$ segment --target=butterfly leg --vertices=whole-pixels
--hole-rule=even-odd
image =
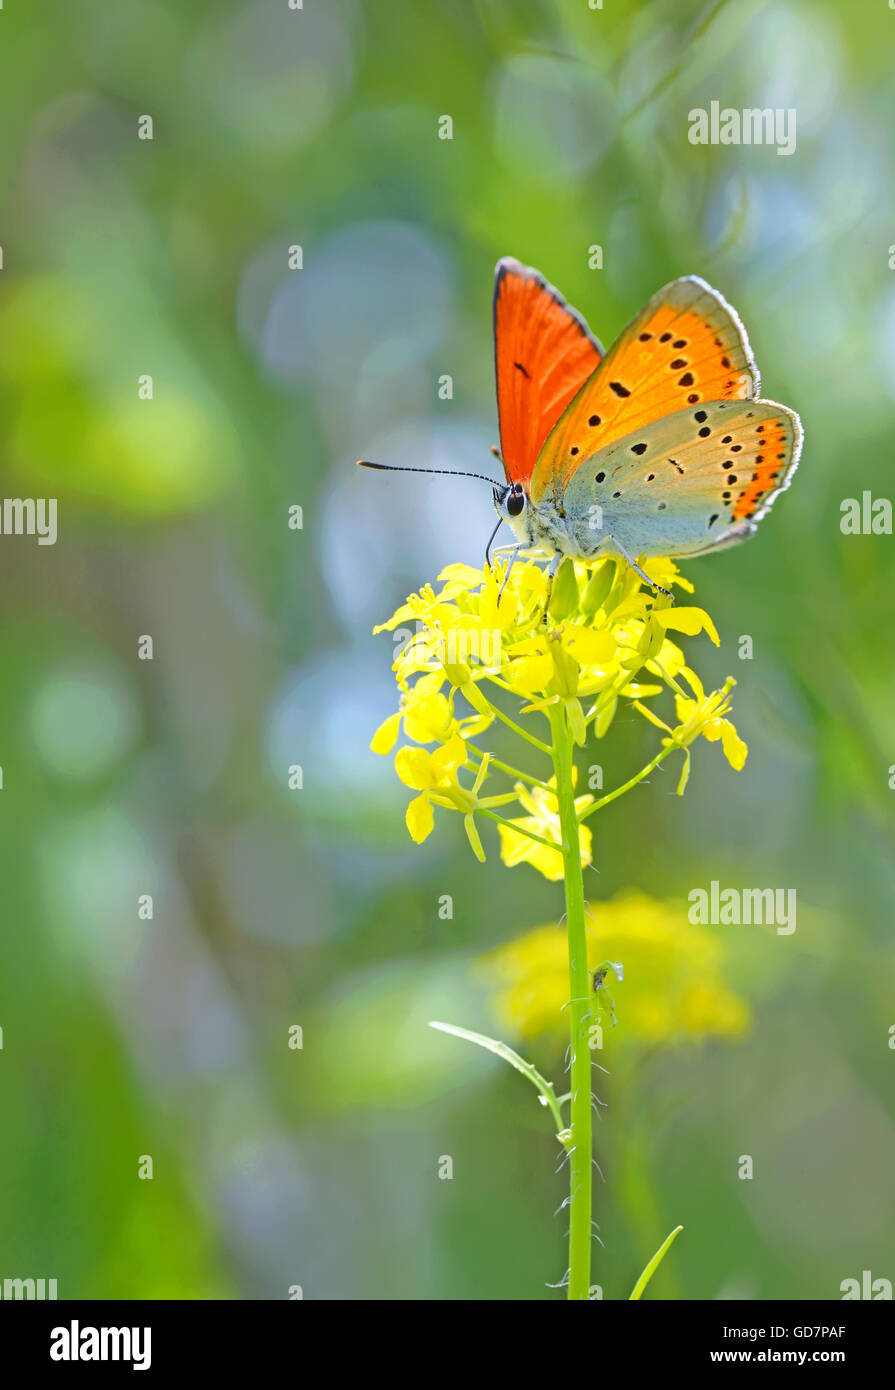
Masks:
[[[641,578],[651,589],[673,599],[671,591],[653,581],[630,555],[621,543],[615,537],[607,536],[603,544],[607,550],[625,561]]]
[[[521,545],[516,545],[513,549],[508,561],[506,571],[502,581],[497,600],[498,605],[505,589],[512,569],[518,556]]]

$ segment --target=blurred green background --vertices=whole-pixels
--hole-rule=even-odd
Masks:
[[[801,411],[807,442],[795,483],[746,547],[684,566],[724,640],[684,642],[706,684],[737,676],[734,717],[751,750],[741,775],[703,743],[683,801],[666,772],[597,818],[591,905],[630,887],[669,902],[710,883],[798,889],[796,934],[723,927],[726,981],[753,1014],[740,1040],[651,1041],[626,1024],[624,982],[602,1057],[595,1277],[607,1298],[626,1297],[643,1262],[675,1223],[687,1228],[649,1291],[659,1298],[836,1298],[846,1277],[893,1277],[893,946],[893,537],[841,535],[842,499],[890,496],[895,338],[893,167],[895,16],[883,0],[708,3],[556,0],[279,0],[72,0],[0,11],[0,461],[5,495],[59,498],[59,543],[0,535],[3,931],[0,935],[0,1277],[57,1277],[67,1297],[284,1298],[299,1284],[306,1298],[543,1298],[566,1269],[555,1142],[532,1090],[500,1061],[424,1026],[431,1017],[496,1032],[496,1007],[475,958],[560,915],[561,891],[524,866],[474,862],[456,817],[415,848],[402,825],[406,793],[368,738],[394,706],[390,639],[369,630],[449,561],[479,563],[494,514],[481,483],[363,474],[355,458],[489,471],[496,434],[489,316],[493,262],[504,253],[540,267],[608,344],[657,286],[683,272],[705,275],[742,313],[769,395]],[[797,150],[690,145],[687,112],[710,104],[797,109]],[[622,782],[655,751],[648,727],[630,714],[598,750],[607,788]],[[524,1045],[541,1069],[561,1078],[559,1033]],[[739,1155],[753,1155],[755,1178],[737,1178]],[[137,660],[140,636],[153,636],[153,661]],[[153,1181],[137,1179],[141,1154],[154,1158]],[[453,1180],[438,1179],[439,1156],[453,1157]]]

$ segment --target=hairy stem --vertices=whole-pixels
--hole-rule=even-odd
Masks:
[[[588,1300],[590,1293],[592,1170],[591,1058],[587,1026],[591,1015],[583,882],[573,778],[573,742],[563,707],[558,704],[550,708],[562,843],[569,959],[570,1094],[570,1143],[569,1254],[568,1299]]]

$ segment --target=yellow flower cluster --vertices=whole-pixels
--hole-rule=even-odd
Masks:
[[[741,768],[748,750],[727,718],[732,681],[708,696],[670,633],[694,636],[704,631],[717,646],[719,638],[705,611],[652,596],[633,570],[609,558],[590,564],[565,558],[549,591],[547,578],[538,564],[518,562],[511,570],[451,565],[439,575],[440,591],[426,585],[374,632],[395,631],[402,638],[394,663],[401,705],[378,729],[370,747],[382,755],[391,753],[402,731],[411,742],[398,748],[394,766],[401,781],[416,793],[407,810],[407,828],[416,843],[432,832],[435,806],[460,811],[475,855],[485,857],[474,817],[480,813],[500,823],[502,858],[509,865],[528,862],[551,880],[563,878],[555,781],[523,774],[478,749],[473,740],[498,719],[544,756],[553,754],[538,718],[561,703],[576,744],[606,735],[622,700],[664,731],[662,756],[677,749],[684,753],[683,791],[689,765],[689,748],[699,735],[720,741],[731,766]],[[670,561],[652,561],[649,577],[666,588],[693,589]],[[666,724],[645,704],[669,688],[676,698],[677,725]],[[497,771],[510,778],[512,787],[495,795],[480,795],[486,779]],[[590,863],[590,833],[583,823],[579,829],[582,864]],[[579,819],[598,806],[589,795],[575,801]],[[516,802],[523,814],[506,820],[495,809]]]
[[[689,923],[685,906],[657,902],[640,893],[626,892],[594,907],[588,935],[588,962],[591,972],[609,958],[624,965],[624,983],[613,992],[624,1026],[617,1036],[642,1043],[694,1041],[709,1036],[735,1038],[745,1033],[751,1020],[747,1003],[729,989],[723,977],[724,942],[709,930]],[[567,1027],[562,1009],[569,995],[568,958],[566,936],[552,925],[538,928],[481,958],[480,970],[494,994],[496,1008],[503,1026],[517,1037],[529,1039],[554,1032],[561,1037]],[[599,1017],[600,994],[595,995],[595,1018]]]

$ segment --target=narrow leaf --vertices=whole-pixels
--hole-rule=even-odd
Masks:
[[[553,1086],[547,1082],[534,1066],[520,1057],[513,1049],[503,1042],[456,1025],[431,1020],[429,1026],[438,1030],[472,1042],[502,1058],[528,1078],[540,1093],[544,1103],[550,1110],[554,1118],[558,1134],[564,1134],[566,1129]]]
[[[637,1281],[628,1301],[635,1301],[640,1299],[643,1292],[665,1255],[683,1228],[680,1224],[672,1231],[644,1269]]]

